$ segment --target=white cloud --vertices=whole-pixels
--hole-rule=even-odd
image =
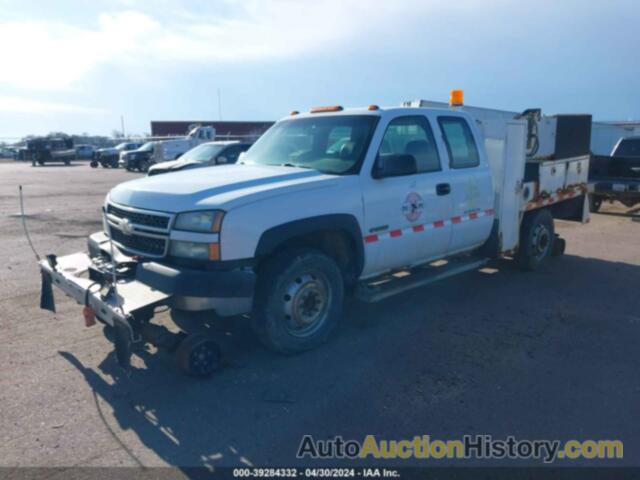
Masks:
[[[0,110],[4,113],[22,113],[35,114],[64,113],[88,115],[98,115],[106,113],[103,109],[84,107],[71,104],[52,102],[41,101],[16,97],[4,96],[0,96]]]
[[[99,66],[113,63],[127,66],[173,68],[187,62],[244,62],[286,58],[314,51],[329,51],[355,38],[389,34],[405,22],[449,3],[445,0],[390,2],[372,2],[368,0],[324,0],[308,1],[280,0],[253,0],[240,3],[207,4],[199,3],[189,10],[171,1],[146,3],[129,0],[126,7],[136,9],[101,14],[93,21],[82,25],[43,20],[16,20],[0,22],[0,45],[11,46],[3,49],[3,66],[0,70],[0,83],[31,90],[48,90],[65,89],[75,84]],[[471,0],[459,0],[458,5]]]

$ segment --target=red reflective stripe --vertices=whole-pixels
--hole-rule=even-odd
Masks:
[[[478,219],[476,218],[478,217],[477,213],[473,212],[469,214],[469,218],[472,220]]]
[[[451,218],[451,222],[454,224],[457,224],[461,222],[461,217],[459,216],[455,216]]]
[[[412,227],[413,232],[417,233],[420,232],[424,231],[424,225],[417,225]]]
[[[390,231],[390,236],[393,237],[398,237],[402,235],[402,231],[400,230],[394,230]]]
[[[444,227],[444,222],[443,220],[439,220],[434,222],[433,223],[434,228],[439,228]]]
[[[378,241],[378,235],[374,235],[376,234],[372,235],[365,236],[365,243],[370,243]]]

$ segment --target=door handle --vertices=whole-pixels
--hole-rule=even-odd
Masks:
[[[440,196],[447,195],[451,192],[451,188],[450,184],[446,183],[436,184],[436,194]]]

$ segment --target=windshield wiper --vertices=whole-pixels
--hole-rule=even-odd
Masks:
[[[289,163],[283,163],[278,165],[279,166],[291,167],[298,168],[308,169],[312,169],[312,167],[304,165]]]

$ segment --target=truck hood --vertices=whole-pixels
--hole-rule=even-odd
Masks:
[[[96,152],[103,153],[117,153],[120,151],[116,148],[112,147],[108,147],[106,148],[101,148],[96,150]]]
[[[207,165],[200,162],[184,160],[176,159],[178,160],[169,161],[158,163],[151,167],[152,170],[167,171],[175,171],[180,170],[186,167],[191,167],[195,166],[200,167],[206,167]]]
[[[174,172],[170,175],[161,175],[146,177],[123,183],[117,186],[109,193],[108,200],[121,205],[144,209],[175,213],[214,208],[229,209],[277,195],[312,188],[325,188],[335,185],[343,177],[324,174],[314,170],[291,167],[247,165],[225,165]]]

